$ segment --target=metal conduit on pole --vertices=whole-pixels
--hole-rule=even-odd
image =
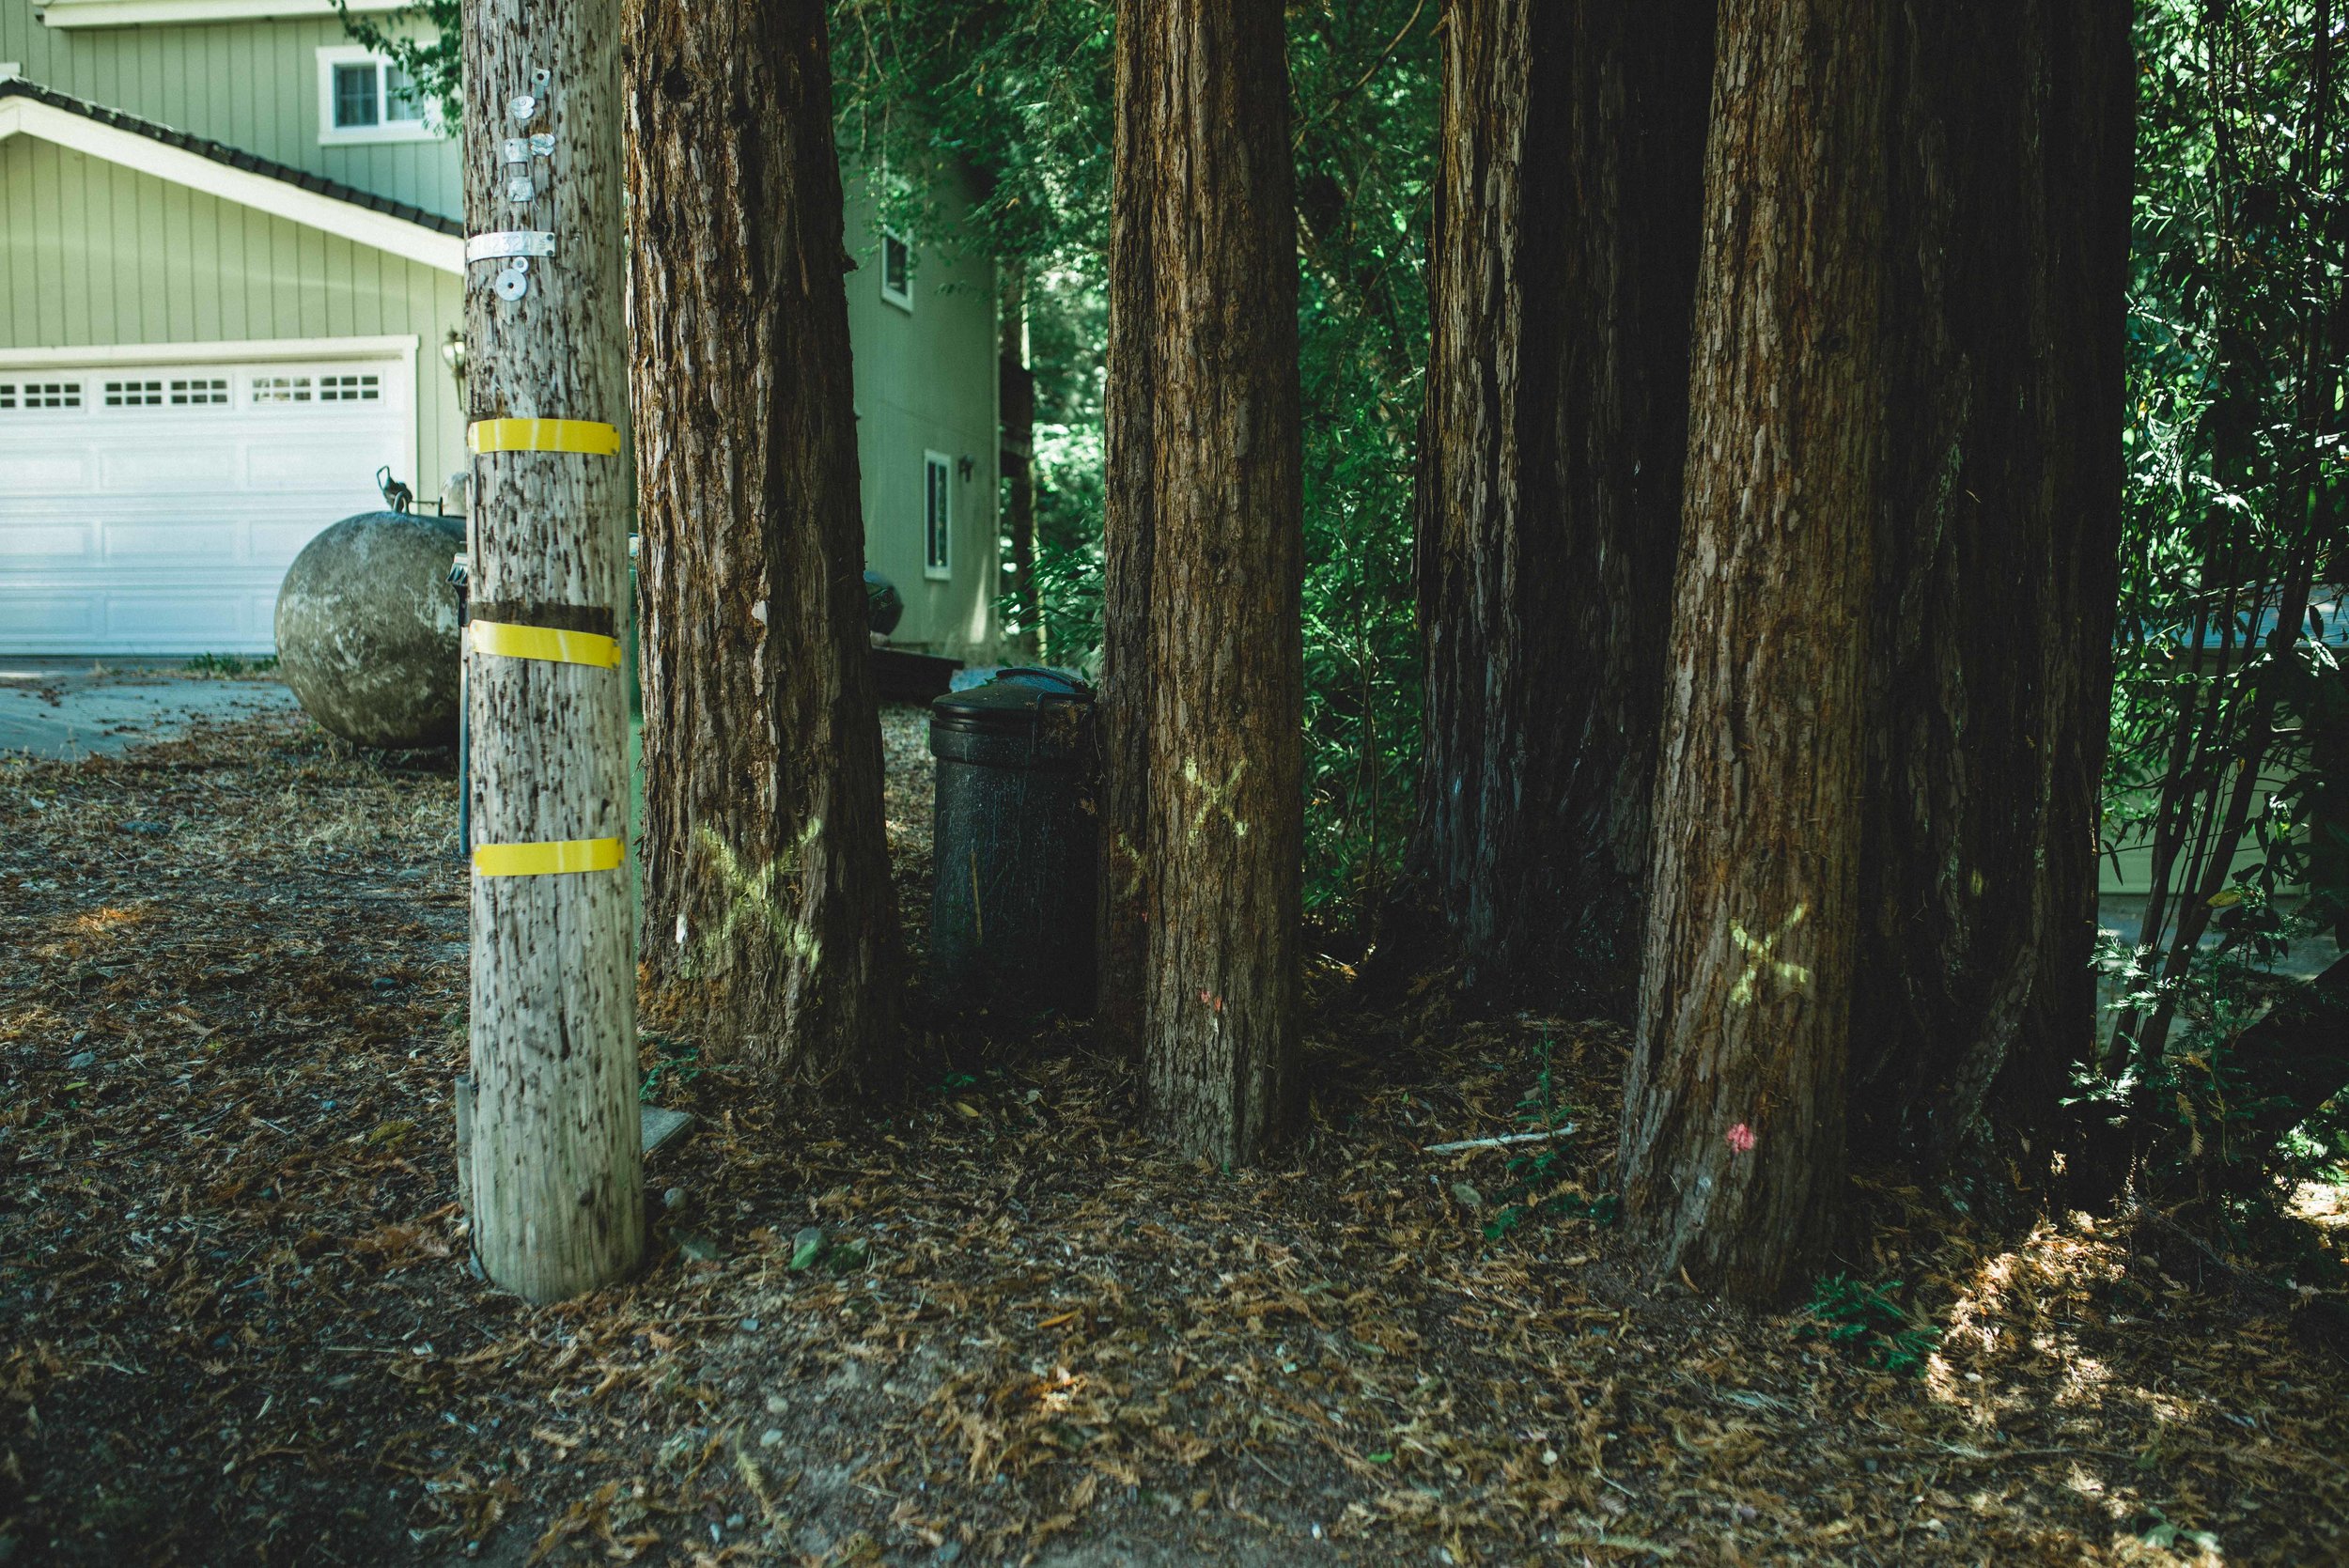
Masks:
[[[634,1027],[634,951],[627,851],[629,805],[621,606],[627,580],[626,507],[632,482],[625,442],[620,116],[616,0],[465,0],[463,25],[468,437],[474,455],[466,661],[472,851],[471,1130],[467,1143],[473,1244],[490,1280],[536,1302],[564,1298],[628,1275],[641,1259],[645,1235]]]

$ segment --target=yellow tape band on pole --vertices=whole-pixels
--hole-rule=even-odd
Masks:
[[[468,448],[474,454],[503,451],[559,452],[608,456],[619,452],[619,433],[614,425],[593,421],[544,418],[503,418],[474,422],[468,427]]]
[[[611,870],[620,867],[624,858],[623,841],[617,837],[598,839],[476,846],[472,854],[474,874],[484,877],[539,876]]]
[[[597,633],[477,620],[471,622],[468,629],[474,650],[489,656],[578,664],[605,669],[619,669],[624,661],[624,651],[618,640]]]

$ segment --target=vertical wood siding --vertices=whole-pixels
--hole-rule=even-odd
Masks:
[[[458,152],[453,140],[322,147],[319,143],[319,109],[316,50],[352,42],[334,17],[102,28],[49,28],[35,17],[30,0],[0,0],[0,61],[18,63],[25,80],[433,211],[454,216],[460,209]]]
[[[438,354],[444,334],[461,319],[459,280],[421,265],[20,134],[0,143],[0,348],[70,348],[136,344],[412,334],[417,336],[418,475],[411,476],[420,495],[436,496],[445,476],[466,466],[456,386]]]
[[[962,253],[954,239],[914,236],[913,314],[881,300],[878,221],[866,179],[853,166],[844,170],[847,251],[857,266],[847,277],[867,565],[895,582],[908,609],[892,641],[967,658],[995,658],[1001,584],[998,566],[995,288],[992,263],[983,255]],[[950,580],[925,579],[925,450],[973,458],[977,468],[968,482],[954,472]],[[955,236],[969,205],[957,189],[939,201],[938,230]]]

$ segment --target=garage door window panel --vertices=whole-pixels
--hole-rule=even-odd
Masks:
[[[82,407],[82,387],[78,381],[26,381],[23,382],[0,382],[0,411],[23,411],[78,409]]]

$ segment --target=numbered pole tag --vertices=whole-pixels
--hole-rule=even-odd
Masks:
[[[489,259],[534,256],[552,256],[554,253],[554,235],[550,231],[496,231],[470,236],[466,242],[466,258],[469,263]]]

